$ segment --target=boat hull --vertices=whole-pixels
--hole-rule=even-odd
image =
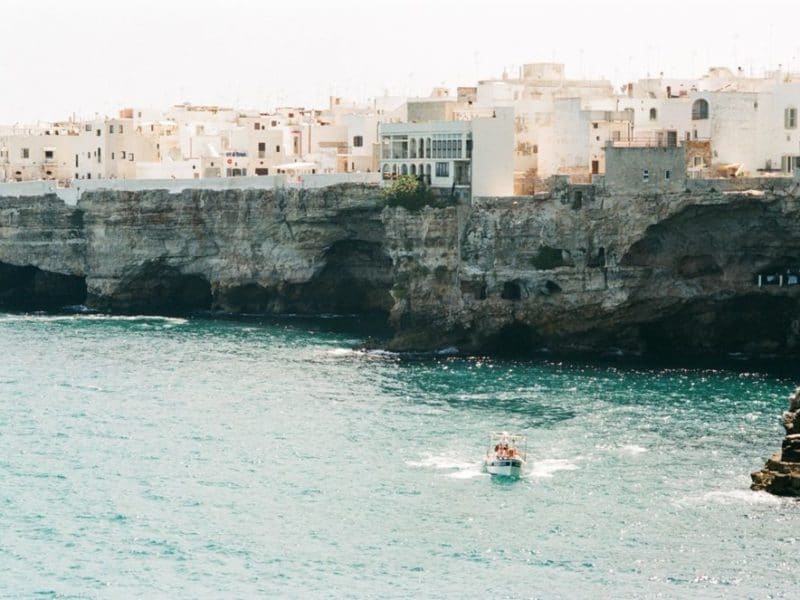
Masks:
[[[516,478],[520,477],[523,465],[523,461],[516,459],[499,459],[497,460],[486,460],[485,467],[487,472],[494,476],[498,476]]]

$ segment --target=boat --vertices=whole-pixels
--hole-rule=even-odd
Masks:
[[[517,478],[521,475],[527,461],[527,439],[524,435],[505,432],[489,432],[489,448],[486,454],[484,464],[486,471],[494,476]]]

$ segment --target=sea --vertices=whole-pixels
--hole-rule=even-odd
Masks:
[[[458,355],[453,349],[424,356],[359,350],[373,331],[356,318],[173,318],[87,314],[1,314],[0,332],[0,598],[798,598],[800,503],[749,490],[750,472],[759,469],[782,442],[780,416],[800,375],[792,365],[753,364],[739,357],[718,365],[657,364],[623,356],[595,361],[542,356],[527,360]],[[517,481],[494,479],[480,469],[490,430],[518,431],[528,437],[529,465]]]

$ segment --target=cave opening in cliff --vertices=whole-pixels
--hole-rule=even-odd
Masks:
[[[345,314],[375,314],[387,316],[393,304],[390,292],[394,282],[392,261],[380,243],[361,240],[341,240],[331,245],[326,251],[324,257],[325,265],[315,277],[305,285],[301,293],[311,312]]]
[[[704,299],[688,303],[679,310],[659,320],[644,324],[640,328],[640,336],[648,353],[656,355],[673,356],[686,353],[741,354],[757,355],[777,353],[796,352],[800,349],[800,324],[797,317],[800,312],[800,299],[793,296],[770,296],[762,294],[749,294],[721,300]]]
[[[33,266],[18,266],[0,262],[0,307],[11,310],[57,310],[68,306],[85,304],[87,293],[86,279],[81,276],[69,275],[43,270]]]
[[[514,322],[504,326],[494,335],[488,338],[484,344],[482,350],[490,354],[503,357],[516,358],[530,357],[541,345],[541,338],[531,326],[520,322]]]
[[[380,243],[357,240],[341,240],[328,247],[322,257],[323,266],[313,277],[302,283],[279,281],[273,284],[253,282],[219,289],[214,300],[215,307],[229,313],[272,314],[284,314],[288,313],[307,314],[370,315],[385,321],[394,303],[390,291],[393,285],[393,264]]]
[[[522,299],[522,285],[517,281],[504,282],[501,294],[501,298],[507,300],[518,301]]]
[[[211,286],[203,276],[195,274],[184,274],[178,268],[166,265],[158,261],[152,261],[144,264],[134,272],[123,278],[112,296],[108,297],[90,298],[92,305],[101,309],[117,312],[174,315],[183,315],[210,310],[212,301]]]

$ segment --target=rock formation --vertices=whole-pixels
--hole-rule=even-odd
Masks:
[[[601,351],[611,348],[639,352],[800,354],[800,285],[757,285],[757,273],[785,273],[800,266],[800,199],[797,182],[789,178],[753,183],[759,191],[748,190],[739,180],[713,184],[689,181],[685,190],[666,193],[609,190],[600,185],[571,185],[557,181],[550,192],[531,197],[487,198],[412,211],[384,205],[378,186],[350,184],[319,189],[147,191],[86,191],[74,208],[53,197],[0,199],[0,306],[27,310],[82,303],[106,312],[183,313],[214,310],[230,313],[379,313],[392,325],[395,334],[385,345],[395,350],[429,350],[453,345],[470,352]]]
[[[783,413],[783,424],[786,431],[781,450],[768,459],[764,468],[751,474],[753,482],[751,486],[752,490],[764,490],[775,495],[786,496],[800,496],[800,387],[798,387],[790,397],[790,403],[789,410]]]

